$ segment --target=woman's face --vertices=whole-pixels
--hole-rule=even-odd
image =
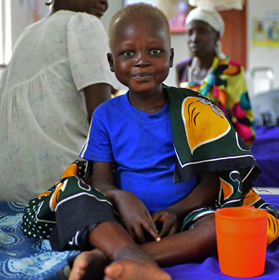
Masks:
[[[83,12],[97,16],[99,18],[101,18],[104,14],[108,8],[108,1],[106,0],[65,0],[63,1],[66,9],[77,12]]]
[[[194,20],[187,24],[186,29],[186,36],[188,45],[191,52],[194,56],[201,57],[209,54],[213,52],[215,52],[215,46],[217,42],[219,37],[219,33],[212,28],[211,26],[206,23],[202,21],[196,20]]]

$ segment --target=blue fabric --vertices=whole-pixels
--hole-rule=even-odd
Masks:
[[[168,103],[158,112],[154,114],[149,114],[136,109],[129,102],[127,94],[112,99],[99,106],[94,112],[92,120],[88,142],[83,148],[80,156],[91,161],[115,162],[115,170],[114,177],[116,186],[123,190],[131,191],[141,199],[151,213],[174,204],[187,196],[195,186],[197,181],[196,176],[186,182],[174,184],[173,179],[176,157],[173,144],[172,129],[169,114],[169,105]]]
[[[67,260],[69,257],[77,255],[80,251],[66,251],[62,252],[52,251],[48,240],[44,239],[26,238],[23,233],[22,228],[22,217],[24,212],[25,206],[24,204],[9,202],[0,202],[0,279],[19,279],[38,280],[42,279],[49,280],[61,280],[68,279],[69,270]]]
[[[262,171],[262,173],[259,179],[256,183],[256,187],[277,187],[278,189],[279,183],[279,174],[278,170],[279,164],[279,126],[258,126],[256,132],[256,138],[251,149],[252,152]]]

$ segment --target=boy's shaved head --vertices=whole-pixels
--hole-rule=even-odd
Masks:
[[[117,12],[114,15],[111,19],[109,26],[109,32],[108,30],[109,40],[109,45],[111,50],[113,49],[116,39],[117,41],[116,35],[118,30],[117,29],[118,23],[122,22],[129,19],[132,19],[133,17],[142,16],[144,22],[144,17],[147,16],[152,17],[156,19],[156,21],[161,21],[166,30],[166,34],[168,38],[169,44],[171,44],[171,38],[169,24],[167,19],[164,13],[159,9],[149,4],[142,3],[138,3],[138,4],[127,5],[127,6],[121,9]]]

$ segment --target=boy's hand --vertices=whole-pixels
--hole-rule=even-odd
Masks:
[[[175,213],[170,209],[163,209],[165,210],[160,210],[153,213],[152,217],[154,222],[157,223],[161,224],[161,231],[159,232],[159,236],[162,237],[169,235],[171,235],[179,231],[179,224],[178,219]]]
[[[93,186],[98,189],[102,192],[114,203],[117,208],[121,222],[128,232],[138,243],[142,243],[146,242],[146,239],[144,233],[148,232],[157,242],[160,238],[154,222],[149,212],[143,202],[132,193],[127,191],[120,190],[114,186],[113,167],[113,162],[94,162],[93,169]]]
[[[123,225],[131,236],[140,244],[145,243],[146,241],[143,228],[157,241],[161,240],[160,239],[158,232],[151,216],[149,212],[146,207],[140,199],[130,192],[126,191],[118,191],[117,198],[115,196],[114,202],[118,210],[119,216],[121,221]]]

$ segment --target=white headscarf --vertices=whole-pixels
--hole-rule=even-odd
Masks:
[[[225,27],[224,22],[221,16],[216,10],[212,11],[204,10],[198,7],[189,12],[186,18],[185,25],[187,26],[191,21],[196,20],[202,21],[205,22],[212,27],[215,31],[219,32],[220,38],[223,36]],[[222,51],[221,43],[218,39],[218,41],[216,44],[215,50],[217,55],[220,59],[225,59],[226,57],[224,53]]]

